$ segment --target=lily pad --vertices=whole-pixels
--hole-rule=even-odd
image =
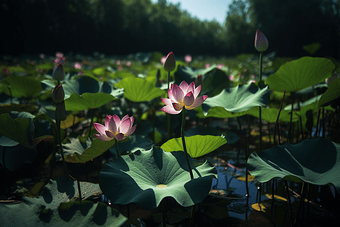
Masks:
[[[269,103],[270,97],[268,87],[262,88],[262,89],[253,84],[247,85],[239,85],[236,87],[224,90],[219,94],[214,97],[210,98],[208,97],[202,105],[203,114],[206,116],[213,109],[218,107],[222,107],[226,111],[235,113],[246,111],[256,106],[264,106]]]
[[[168,197],[172,198],[183,207],[187,207],[202,202],[209,192],[211,187],[212,179],[216,177],[216,169],[206,161],[200,166],[194,167],[193,161],[190,157],[191,166],[193,169],[194,179],[190,178],[184,152],[165,152],[159,148],[153,148],[147,151],[137,151],[130,155],[125,155],[113,162],[107,163],[100,174],[99,180],[99,184],[105,196],[114,204],[122,204],[120,205],[135,204],[144,210],[149,210],[157,208],[162,200]]]
[[[114,223],[115,226],[121,226],[128,220],[116,210],[102,203],[96,203],[89,201],[76,201],[63,203],[57,208],[50,209],[43,205],[30,202],[25,200],[25,197],[22,203],[16,204],[0,204],[0,211],[2,215],[0,217],[0,223],[5,226],[53,226],[57,227],[62,226],[110,226]]]
[[[25,98],[31,98],[39,95],[42,90],[41,83],[37,79],[33,78],[34,77],[11,75],[13,76],[7,77],[4,79],[4,83],[9,85],[11,90],[11,94],[10,94],[8,89],[4,89],[5,93],[8,95],[12,95],[12,97]]]
[[[71,142],[69,143],[63,144],[63,146],[65,154],[65,160],[66,162],[75,163],[84,163],[89,161],[101,155],[111,147],[115,144],[115,140],[106,141],[102,141],[97,139],[93,139],[92,144],[89,138],[86,142],[87,143],[81,143],[79,139],[77,138],[70,138]]]
[[[270,90],[277,91],[296,92],[300,90],[317,84],[324,81],[326,78],[330,77],[335,67],[331,60],[324,58],[303,57],[301,58],[284,64],[280,67],[278,71],[268,77],[265,82],[270,88]]]
[[[258,155],[256,152],[252,153],[248,159],[248,164],[251,175],[255,176],[258,181],[262,183],[266,182],[274,178],[280,178],[292,181],[299,182],[303,181],[311,184],[322,185],[333,184],[339,193],[340,191],[340,180],[339,176],[340,166],[340,144],[339,144],[320,138],[303,141],[297,144],[286,144],[273,147],[262,151]]]
[[[331,102],[331,101],[340,97],[340,78],[338,78],[331,83],[326,91],[322,96],[319,102],[319,106],[325,106]]]
[[[81,95],[79,95],[75,93],[73,93],[69,98],[65,100],[65,107],[67,111],[80,111],[88,109],[94,109],[104,105],[116,99],[116,98],[111,95],[112,94],[98,93],[84,93]]]
[[[156,87],[151,83],[144,79],[135,77],[127,77],[122,80],[116,84],[115,85],[120,88],[124,88],[125,92],[124,93],[124,97],[134,102],[140,102],[149,101],[153,99],[161,96],[165,94],[165,91],[162,90]]]
[[[216,136],[204,135],[206,136],[198,135],[197,135],[189,137],[185,137],[186,146],[188,154],[193,158],[201,157],[202,156],[214,151],[221,146],[227,143],[227,141],[224,137],[220,136]],[[181,138],[176,138],[169,140],[161,146],[162,149],[167,152],[179,151],[183,151],[182,138],[180,137]]]

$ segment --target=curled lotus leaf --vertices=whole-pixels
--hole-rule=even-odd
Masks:
[[[255,176],[258,181],[262,183],[266,182],[274,178],[280,178],[297,182],[305,182],[317,185],[322,185],[333,184],[339,193],[340,191],[340,180],[339,176],[340,166],[340,144],[335,143],[325,139],[318,138],[303,141],[297,144],[289,144],[279,145],[262,151],[257,154],[256,152],[252,153],[248,159],[248,164],[251,175]]]

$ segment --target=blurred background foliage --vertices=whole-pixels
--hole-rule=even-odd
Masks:
[[[180,4],[174,5],[164,0],[160,0],[155,4],[148,0],[15,0],[2,0],[0,7],[1,30],[0,37],[0,54],[5,55],[35,54],[42,53],[52,55],[57,51],[69,53],[91,54],[95,51],[106,54],[129,54],[139,52],[146,52],[159,51],[165,54],[172,51],[180,55],[188,54],[222,56],[233,56],[243,53],[255,53],[253,46],[255,32],[258,28],[262,30],[269,40],[269,51],[275,51],[278,56],[302,56],[307,54],[302,46],[313,43],[320,43],[321,47],[316,56],[328,56],[339,58],[340,54],[340,0],[235,0],[228,6],[224,6],[228,9],[223,26],[216,21],[201,21],[180,8]]]

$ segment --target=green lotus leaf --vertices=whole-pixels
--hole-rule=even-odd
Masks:
[[[107,94],[111,94],[114,98],[120,99],[123,95],[123,89],[115,89],[113,88],[111,83],[107,82],[100,82],[93,78],[89,76],[81,76],[73,80],[66,80],[63,85],[64,90],[65,94],[65,99],[67,99],[74,93],[81,95],[85,93],[95,93],[99,92]]]
[[[47,203],[41,204],[26,200],[25,196],[22,203],[16,204],[0,204],[0,213],[1,211],[0,221],[1,225],[6,226],[50,226],[54,227],[67,226],[113,226],[121,226],[126,222],[126,218],[116,210],[102,203],[95,203],[91,201],[77,201],[61,203],[59,207],[55,208],[46,208]]]
[[[224,137],[220,136],[200,135],[194,135],[196,136],[185,137],[186,146],[188,154],[193,158],[201,157],[202,156],[214,151],[221,146],[227,143],[227,141]],[[174,138],[164,143],[161,147],[164,151],[168,152],[179,151],[183,151],[182,139],[181,137],[179,138]]]
[[[230,82],[225,72],[217,68],[216,65],[214,65],[206,69],[193,69],[189,67],[180,67],[176,73],[175,80],[176,78],[176,83],[179,84],[184,80],[189,84],[193,81],[195,81],[198,75],[202,75],[202,81],[203,81],[202,85],[201,94],[208,94],[209,96],[213,96],[219,94],[224,88],[229,87],[230,87]]]
[[[289,144],[279,145],[262,151],[257,154],[256,152],[252,153],[248,159],[249,172],[261,183],[266,182],[274,178],[280,178],[301,183],[302,181],[317,185],[333,184],[339,193],[340,191],[340,180],[339,176],[340,166],[340,144],[336,143],[320,138],[303,141],[297,144]]]
[[[134,152],[134,151],[143,149],[144,150],[149,150],[153,145],[153,141],[148,137],[132,134],[134,135],[129,136],[129,140],[127,142],[119,143],[118,144],[118,149],[121,154],[125,152]],[[112,146],[109,150],[112,156],[116,157],[117,155],[116,146]]]
[[[224,90],[219,94],[214,97],[210,98],[208,97],[202,105],[203,113],[206,117],[213,108],[220,107],[229,112],[241,112],[246,111],[256,106],[264,106],[268,104],[270,99],[268,87],[262,88],[262,89],[258,87],[254,84],[247,85],[239,85],[236,87]]]
[[[111,147],[115,144],[115,140],[113,139],[109,141],[102,141],[96,138],[91,143],[89,138],[85,143],[81,143],[79,139],[77,138],[71,138],[69,143],[63,144],[63,146],[65,154],[65,160],[66,162],[75,163],[84,163],[89,161],[101,155]]]
[[[156,87],[151,83],[144,79],[135,77],[128,77],[123,79],[115,85],[120,88],[124,88],[125,92],[124,97],[134,102],[140,102],[149,101],[165,94],[165,91],[162,90]]]
[[[32,148],[32,144],[31,144],[33,137],[35,127],[34,126],[31,116],[28,112],[25,116],[25,113],[19,113],[17,114],[13,112],[9,113],[1,114],[0,117],[0,134],[9,138],[15,141],[28,148]]]
[[[114,204],[122,204],[120,205],[135,204],[144,210],[150,210],[158,207],[162,200],[168,197],[172,198],[183,207],[187,207],[202,202],[211,189],[212,179],[217,177],[215,168],[210,164],[207,161],[200,165],[195,167],[193,159],[189,157],[189,160],[193,169],[194,179],[191,179],[188,169],[184,152],[165,152],[159,148],[153,148],[146,151],[137,151],[129,155],[125,155],[113,162],[105,164],[99,178],[99,185],[105,196]]]
[[[303,57],[301,58],[284,64],[280,67],[278,71],[268,77],[265,82],[270,88],[270,90],[277,91],[296,92],[300,90],[317,84],[324,81],[326,78],[330,77],[335,67],[331,60],[324,58]]]
[[[271,123],[275,123],[279,112],[279,109],[273,108],[262,108],[261,111],[261,119]],[[291,114],[289,110],[281,110],[279,120],[279,122],[290,122]],[[254,107],[246,112],[246,113],[255,117],[259,118],[259,109],[258,107]],[[299,116],[298,116],[296,111],[294,111],[293,114],[292,122],[295,122],[299,120]]]
[[[233,113],[228,111],[224,108],[219,106],[214,107],[210,109],[209,110],[207,114],[204,113],[201,106],[195,108],[195,111],[197,111],[197,117],[202,118],[214,117],[215,118],[232,118],[242,116],[248,113],[247,112],[247,111]]]
[[[84,93],[81,95],[79,95],[75,93],[73,93],[69,98],[65,100],[65,107],[67,111],[80,111],[88,109],[94,109],[104,105],[116,99],[116,98],[111,95],[112,94],[98,93]]]
[[[325,93],[322,96],[319,102],[319,106],[325,106],[331,102],[331,101],[340,97],[340,78],[338,78],[332,82],[329,86]]]
[[[41,84],[42,83],[33,77],[12,75],[13,76],[7,77],[4,79],[4,83],[9,85],[10,87],[11,92],[10,94],[9,89],[3,89],[6,95],[13,96],[11,97],[26,98],[31,98],[39,95],[42,90]]]
[[[20,144],[13,144],[13,143],[14,141],[7,138],[8,142],[7,140],[7,144],[3,144],[4,136],[3,136],[1,137],[0,137],[2,141],[2,145],[0,147],[0,164],[4,166],[10,171],[15,171],[19,169],[25,164],[31,164],[34,160],[36,156],[37,153],[35,149],[27,148]],[[6,149],[5,150],[2,146],[5,145]],[[12,142],[12,144],[10,144],[10,141]],[[13,145],[15,146],[10,146],[8,145]]]

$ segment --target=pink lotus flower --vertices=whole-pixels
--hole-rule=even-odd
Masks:
[[[262,52],[266,51],[268,48],[268,46],[269,44],[267,39],[263,32],[261,30],[257,29],[255,36],[255,41],[254,45],[257,51]]]
[[[105,121],[104,125],[102,125],[98,123],[93,123],[94,128],[101,134],[96,134],[95,136],[100,140],[105,141],[109,141],[113,139],[114,138],[117,140],[122,140],[126,137],[129,136],[134,133],[135,130],[137,125],[132,126],[134,122],[134,118],[133,116],[129,117],[129,115],[124,116],[122,120],[116,115],[110,116],[112,115],[107,115]]]
[[[205,68],[209,68],[211,65],[207,63],[206,65],[205,63]]]
[[[217,65],[218,70],[219,69],[222,69],[224,66],[225,65],[221,63]]]
[[[166,60],[166,56],[163,56],[160,61],[161,61],[162,65],[163,63],[163,66]]]
[[[192,61],[192,56],[190,55],[185,55],[184,59],[186,63],[187,62],[188,63]]]
[[[77,61],[74,65],[74,68],[77,69],[81,69],[81,64],[78,62]]]
[[[56,64],[63,64],[65,60],[65,57],[63,53],[59,52],[57,52],[56,55],[56,57],[54,61]]]
[[[196,89],[195,87],[195,83],[193,82],[189,85],[184,81],[182,81],[182,82],[179,86],[175,84],[171,84],[171,86],[169,90],[168,91],[168,97],[170,98],[161,98],[163,103],[166,105],[161,110],[167,113],[172,114],[179,114],[182,110],[184,106],[186,110],[191,110],[199,106],[205,101],[208,96],[206,95],[198,97],[199,92],[200,93],[201,89],[201,85],[199,85]]]

